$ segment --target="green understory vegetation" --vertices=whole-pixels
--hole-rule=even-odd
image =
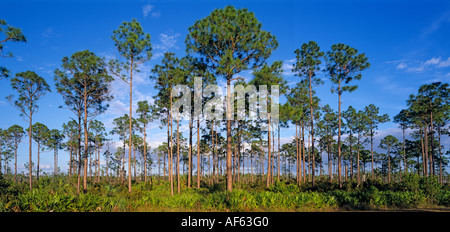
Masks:
[[[24,181],[14,182],[11,176],[6,175],[0,176],[0,212],[115,212],[174,211],[208,211],[231,212],[264,211],[318,211],[377,210],[435,208],[447,209],[450,205],[450,187],[448,183],[443,185],[438,182],[436,177],[423,177],[413,174],[403,175],[402,181],[388,184],[377,179],[364,181],[359,187],[355,181],[345,182],[340,189],[338,183],[328,183],[325,177],[319,179],[313,188],[311,183],[302,183],[301,188],[293,181],[277,181],[269,188],[265,188],[265,182],[243,183],[236,183],[232,192],[226,191],[225,180],[215,184],[208,184],[202,181],[201,188],[188,189],[182,185],[181,192],[171,196],[169,182],[162,180],[154,180],[150,183],[136,182],[132,183],[132,195],[128,194],[128,185],[103,181],[95,183],[90,181],[87,193],[76,194],[76,178],[69,180],[66,176],[60,175],[55,177],[45,176],[34,182],[33,190],[28,190],[28,184]]]

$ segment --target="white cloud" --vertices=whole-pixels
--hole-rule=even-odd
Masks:
[[[142,8],[142,12],[145,18],[146,17],[147,17],[150,12],[151,12],[154,7],[153,5],[147,4],[148,5],[144,5]]]
[[[176,45],[178,38],[181,35],[178,33],[173,33],[173,32],[169,30],[168,32],[159,34],[159,43],[155,44],[154,47],[154,52],[151,58],[151,60],[155,60],[164,56],[164,53],[169,51],[171,49],[176,49],[180,48]]]
[[[152,12],[151,16],[153,17],[151,18],[159,18],[161,16],[161,12],[159,11],[157,12]]]
[[[142,12],[144,16],[145,17],[146,17],[150,14],[152,18],[159,18],[161,16],[161,12],[159,11],[154,11],[152,10],[156,7],[154,5],[148,4],[143,6],[142,7]]]
[[[176,46],[177,38],[181,35],[178,33],[174,33],[169,32],[165,33],[161,33],[159,36],[160,43],[155,45],[155,49],[161,50],[164,52],[168,51],[169,49],[173,48],[177,49],[178,47]]]
[[[408,72],[420,72],[424,70],[425,69],[423,65],[419,65],[419,66],[410,67],[406,69]]]
[[[294,76],[295,74],[292,70],[294,66],[295,59],[290,59],[292,60],[286,60],[284,61],[282,67],[284,77],[285,76]]]
[[[433,69],[435,68],[439,68],[450,67],[450,57],[443,61],[441,57],[433,57],[425,61],[421,61],[407,62],[403,61],[393,62],[388,62],[391,63],[398,63],[396,66],[397,69],[406,71],[407,72],[420,72]]]
[[[401,63],[397,65],[397,69],[405,69],[407,66],[407,64],[406,64],[402,62],[403,63]]]
[[[430,59],[425,62],[425,65],[435,65],[440,63],[441,57],[436,58],[434,57]]]
[[[434,57],[428,60],[424,63],[425,65],[434,66],[439,68],[448,67],[450,66],[450,58],[449,56],[446,60],[442,60],[441,57]]]
[[[439,64],[437,64],[437,67],[449,67],[450,65],[450,57],[447,58],[449,59],[439,62]]]

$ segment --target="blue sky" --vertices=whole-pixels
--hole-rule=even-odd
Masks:
[[[151,68],[160,62],[163,53],[169,51],[181,56],[185,54],[184,42],[188,27],[214,10],[230,4],[238,8],[247,8],[253,12],[266,30],[274,34],[280,45],[267,62],[284,61],[285,77],[291,84],[299,79],[290,72],[295,56],[293,51],[309,40],[315,40],[323,51],[328,51],[333,43],[345,43],[357,49],[368,57],[372,67],[362,73],[363,79],[354,83],[360,86],[355,92],[343,95],[342,110],[351,105],[358,110],[371,103],[379,107],[381,112],[389,114],[391,118],[404,108],[409,94],[415,94],[420,85],[435,81],[450,82],[450,3],[446,1],[289,1],[100,1],[18,1],[4,1],[0,10],[0,17],[11,25],[21,28],[27,39],[28,43],[7,43],[5,49],[15,54],[14,58],[0,58],[0,62],[10,70],[12,74],[29,70],[34,71],[46,79],[53,91],[39,100],[40,110],[34,117],[34,122],[42,122],[50,128],[61,129],[61,125],[74,116],[70,111],[57,108],[64,103],[54,87],[53,71],[61,65],[61,59],[78,51],[88,49],[100,56],[111,58],[118,55],[111,39],[112,32],[123,22],[136,18],[151,37],[153,56],[151,60],[139,68],[143,71],[135,79],[134,105],[139,100],[151,100],[155,93],[152,82],[148,78]],[[126,84],[118,80],[113,83],[115,99],[110,102],[110,110],[97,118],[106,124],[108,131],[112,128],[112,120],[128,111],[128,90]],[[27,127],[26,121],[19,117],[19,112],[8,103],[5,97],[13,93],[8,80],[0,80],[0,127],[5,129],[15,123]],[[327,104],[337,110],[337,95],[330,93],[330,83],[323,74],[318,74],[325,79],[325,84],[316,88],[322,105]],[[393,122],[380,125],[376,141],[388,134],[392,134],[401,139],[401,132]],[[150,136],[148,142],[154,147],[165,139],[165,129],[160,130],[155,122],[149,131]],[[41,164],[46,172],[53,170],[53,153],[49,152],[41,155]],[[27,142],[22,142],[19,152],[19,173],[27,161]],[[296,129],[290,128],[282,131],[282,141],[289,141]],[[66,171],[68,156],[61,150],[59,166]],[[446,137],[442,141],[448,150],[450,140]],[[250,72],[245,72],[241,75],[251,78]]]

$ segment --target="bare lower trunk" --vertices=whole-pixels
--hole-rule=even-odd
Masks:
[[[341,165],[341,96],[339,93],[338,108],[338,118],[339,116],[338,125],[338,171],[339,187],[342,188]],[[339,84],[339,88],[338,92],[340,92],[340,82]]]
[[[442,158],[441,141],[441,129],[442,128],[438,127],[438,134],[439,150],[439,179],[441,184],[443,184],[442,162]]]
[[[309,86],[310,104],[310,113],[311,127],[310,131],[311,135],[311,140],[312,158],[312,185],[314,188],[315,182],[315,164],[314,145],[314,115],[312,97],[313,99],[312,92],[312,77],[313,73],[311,71],[309,74]]]
[[[197,188],[200,188],[201,165],[200,164],[201,159],[200,156],[200,121],[198,118],[197,123]]]
[[[84,169],[83,186],[83,190],[85,194],[87,191],[87,176],[88,158],[88,147],[89,149],[88,143],[88,139],[87,114],[87,99],[86,90],[85,88],[84,103],[84,126],[84,134],[85,138],[84,145]]]
[[[29,189],[32,190],[32,111],[30,111],[29,129],[28,135],[29,137]]]
[[[128,161],[128,191],[130,195],[132,193],[131,182],[131,157],[132,137],[132,91],[133,83],[132,85],[133,67],[133,60],[131,60],[131,64],[130,69],[131,67],[130,73],[130,77],[129,86],[130,84],[129,103],[130,108],[129,111],[129,142]]]
[[[231,111],[232,113],[231,104],[231,91],[230,86],[231,80],[231,76],[227,76],[227,96],[226,100],[227,108],[226,110],[227,114],[227,131],[226,160],[226,179],[227,191],[231,192],[232,190],[232,161],[231,130]]]
[[[143,137],[144,141],[144,183],[148,182],[147,181],[147,152],[146,135],[146,127],[144,124],[144,139]]]
[[[267,174],[268,172],[267,179],[267,183],[266,187],[268,188],[270,186],[271,168],[271,144],[270,127],[270,114],[268,111],[268,169]],[[269,103],[268,96],[267,97],[267,107],[269,107]]]
[[[302,168],[303,166],[303,182],[306,183],[306,174],[307,176],[306,167],[306,155],[305,148],[306,150],[304,135],[304,126],[303,121],[301,126],[302,128],[301,132],[302,142],[301,146],[302,150],[301,157],[303,163]]]
[[[211,130],[212,149],[213,163],[212,178],[214,184],[215,182],[215,160],[216,162],[215,157],[215,148],[214,131],[214,121],[212,121]]]
[[[425,126],[424,129],[424,133],[425,141],[424,139],[425,158],[426,164],[425,162],[424,168],[426,171],[425,173],[427,177],[430,175],[430,171],[429,173],[430,168],[429,167],[431,162],[430,162],[429,158],[428,143],[428,139],[427,126]]]
[[[36,143],[38,144],[37,149],[38,147],[37,151],[38,149],[37,154],[37,179],[39,182],[40,166],[40,143]]]
[[[78,119],[78,155],[78,162],[77,179],[77,194],[78,196],[80,192],[81,178],[81,114]]]
[[[170,150],[168,159],[169,161],[169,168],[168,172],[169,174],[169,178],[171,190],[171,194],[172,196],[174,195],[173,176],[173,142],[172,144],[173,138],[173,121],[172,114],[169,115],[170,134]],[[170,113],[172,110],[172,95],[170,92]]]
[[[189,122],[189,154],[188,161],[188,182],[187,187],[190,188],[191,188],[192,174],[192,135],[193,127],[192,123],[193,119],[191,115]]]
[[[280,166],[280,152],[281,148],[280,145],[281,147],[280,142],[280,125],[278,122],[278,149],[277,153],[278,159],[277,164],[278,162],[278,182],[280,179],[281,172],[280,168],[281,164]]]
[[[405,139],[405,129],[401,130],[403,131],[403,155],[404,169],[407,174],[408,171],[407,167],[406,154]]]
[[[177,189],[179,194],[180,192],[181,185],[180,182],[180,178],[179,161],[179,155],[180,149],[179,136],[180,132],[179,131],[179,117],[177,117]]]
[[[14,155],[15,159],[14,165],[15,167],[14,179],[14,182],[17,182],[17,151],[18,145],[16,142],[15,147]],[[1,157],[0,155],[0,159],[1,161]]]

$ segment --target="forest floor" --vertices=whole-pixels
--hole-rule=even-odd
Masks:
[[[175,183],[172,195],[169,181],[155,180],[151,183],[133,182],[131,195],[126,184],[103,181],[97,182],[88,181],[87,193],[77,194],[76,179],[70,180],[64,176],[59,177],[45,176],[33,183],[33,190],[29,190],[28,184],[24,181],[15,183],[10,177],[4,178],[0,175],[0,212],[450,212],[450,188],[449,184],[441,185],[435,178],[410,175],[404,177],[402,181],[388,184],[379,180],[367,181],[358,186],[354,181],[346,183],[341,187],[336,183],[330,183],[326,181],[317,181],[314,187],[309,183],[303,183],[300,188],[294,181],[275,181],[268,189],[265,182],[245,183],[236,183],[232,192],[226,191],[224,180],[217,183],[201,182],[201,188],[187,188],[185,184],[181,184],[180,194]]]

